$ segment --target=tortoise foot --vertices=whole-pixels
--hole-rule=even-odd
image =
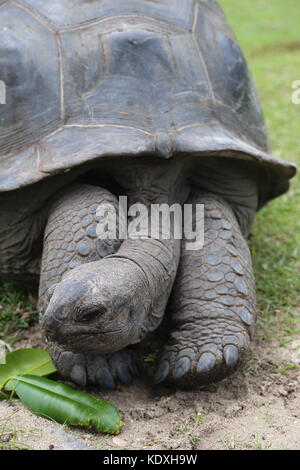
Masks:
[[[249,346],[250,340],[247,330],[241,324],[237,325],[232,322],[226,322],[225,318],[208,321],[202,325],[186,325],[186,328],[172,333],[169,341],[164,349],[157,368],[153,381],[157,384],[164,382],[168,384],[183,388],[188,388],[200,385],[206,385],[223,379],[234,373],[240,365]]]
[[[124,350],[107,355],[95,355],[75,354],[70,352],[64,351],[57,347],[51,347],[49,351],[60,375],[66,380],[74,383],[79,386],[84,387],[88,384],[96,385],[102,388],[111,390],[115,389],[118,383],[129,384],[132,382],[134,377],[138,375],[138,369],[134,359],[130,351]]]
[[[180,265],[169,306],[170,320],[174,329],[164,350],[155,377],[155,383],[168,382],[173,383],[178,387],[186,387],[209,384],[227,377],[237,370],[249,346],[253,332],[256,312],[255,285],[250,252],[234,213],[226,201],[219,197],[211,194],[195,194],[190,203],[203,203],[205,207],[205,231],[203,248],[198,250],[183,250]]]

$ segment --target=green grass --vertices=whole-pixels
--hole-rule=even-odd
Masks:
[[[271,146],[274,155],[294,162],[300,167],[300,106],[294,105],[291,100],[292,92],[292,82],[300,79],[300,43],[299,32],[300,2],[296,0],[244,0],[240,2],[233,0],[222,0],[221,2],[229,21],[233,28],[246,55],[260,95],[268,127]],[[292,182],[290,192],[270,203],[258,213],[250,241],[258,290],[259,332],[264,339],[277,332],[279,336],[292,335],[300,330],[300,181],[298,175]]]
[[[11,342],[15,339],[17,331],[29,327],[32,323],[37,322],[36,301],[30,293],[22,289],[18,289],[7,284],[0,284],[0,340]]]
[[[262,50],[269,49],[273,49],[279,46],[281,47],[288,44],[300,42],[299,33],[299,16],[300,6],[298,0],[244,0],[240,1],[234,0],[221,0],[220,2],[231,25],[242,46],[243,49],[248,57],[253,55]],[[269,56],[272,62],[273,57]]]
[[[23,430],[19,428],[16,424],[17,417],[16,414],[18,413],[12,413],[12,415],[4,419],[0,419],[0,450],[33,450],[25,441],[29,437],[39,437],[39,433],[34,430]]]
[[[246,55],[257,85],[265,113],[272,148],[275,155],[294,162],[300,166],[300,106],[293,105],[291,101],[292,89],[292,82],[300,79],[300,41],[299,34],[300,0],[222,0],[221,3]],[[289,193],[271,203],[258,214],[250,242],[253,257],[258,293],[259,333],[262,338],[267,338],[277,332],[279,336],[292,335],[299,331],[300,308],[300,183],[298,175],[293,182]],[[3,338],[16,328],[28,326],[28,313],[33,310],[27,294],[5,286],[0,286],[0,331]]]

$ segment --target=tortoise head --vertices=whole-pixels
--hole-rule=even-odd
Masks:
[[[150,296],[144,295],[147,290],[146,281],[138,267],[128,260],[120,258],[107,258],[97,262],[89,263],[76,268],[69,272],[55,288],[41,322],[42,328],[47,341],[58,345],[65,350],[76,353],[95,354],[108,354],[140,341],[151,306]]]

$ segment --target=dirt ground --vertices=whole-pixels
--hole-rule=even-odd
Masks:
[[[231,378],[204,390],[186,392],[173,390],[163,387],[155,387],[146,379],[137,380],[129,387],[121,386],[114,392],[97,393],[103,398],[112,401],[122,412],[125,424],[121,434],[116,437],[87,432],[59,425],[34,415],[16,400],[12,405],[5,401],[0,402],[0,444],[2,448],[19,448],[67,450],[87,449],[133,449],[164,450],[179,449],[183,450],[252,449],[273,449],[300,450],[300,335],[283,342],[285,346],[280,346],[276,340],[265,343],[254,341],[251,352],[242,371]],[[38,326],[34,326],[16,347],[36,347],[41,345]]]

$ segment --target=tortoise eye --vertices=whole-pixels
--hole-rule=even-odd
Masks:
[[[77,321],[82,322],[80,323],[90,322],[105,314],[107,310],[105,306],[99,306],[97,307],[89,308],[77,315]]]

